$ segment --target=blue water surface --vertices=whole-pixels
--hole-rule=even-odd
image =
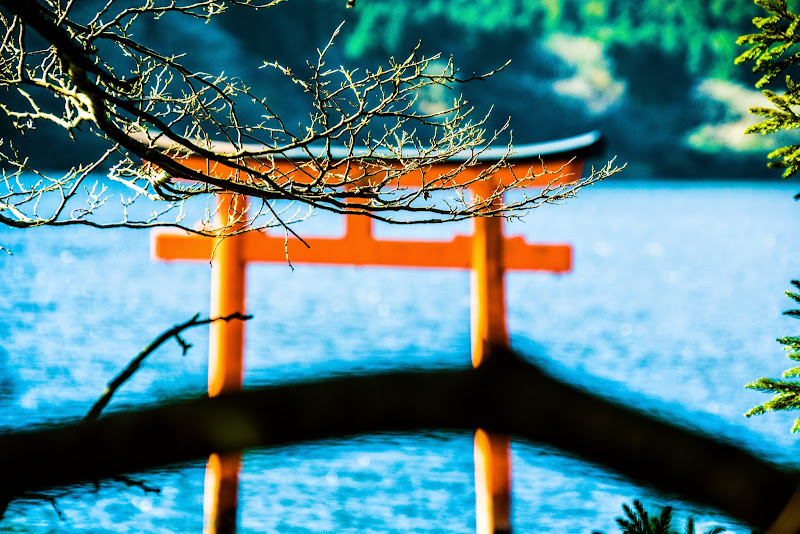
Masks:
[[[536,209],[521,221],[508,222],[507,231],[535,242],[572,243],[575,269],[567,275],[515,271],[507,275],[508,322],[513,347],[551,373],[601,395],[632,404],[677,423],[715,434],[781,463],[797,466],[798,439],[789,433],[794,414],[773,414],[746,421],[741,414],[769,397],[742,387],[760,376],[777,376],[791,364],[775,338],[798,332],[795,322],[781,314],[793,304],[783,293],[800,274],[800,206],[792,200],[796,187],[783,182],[608,182],[584,190],[567,204]],[[0,253],[0,429],[9,430],[84,415],[112,377],[145,345],[167,328],[209,308],[209,264],[151,262],[147,231],[74,228],[0,229],[0,243],[14,254]],[[469,365],[469,274],[463,271],[278,265],[251,265],[248,270],[248,308],[255,318],[247,324],[246,387],[332,375],[415,368],[463,368]],[[467,434],[379,435],[245,452],[241,478],[239,523],[241,532],[474,532],[472,436]],[[593,528],[612,532],[622,503],[638,497],[653,505],[675,504],[679,517],[701,514],[700,530],[715,522],[746,533],[741,525],[673,497],[634,485],[599,467],[534,443],[513,443],[513,523],[518,532],[589,533]],[[43,499],[15,501],[0,522],[0,531],[51,532],[199,532],[202,528],[203,462],[141,474],[160,494],[109,482],[53,491],[59,512]],[[195,347],[183,358],[177,345],[161,348],[117,395],[108,410],[129,409],[180,397],[202,395],[206,386],[207,329],[185,333]],[[379,237],[447,238],[455,232],[470,233],[469,222],[453,226],[377,227]],[[337,233],[342,221],[320,213],[297,229],[305,235]]]

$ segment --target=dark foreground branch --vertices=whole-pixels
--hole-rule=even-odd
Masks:
[[[116,377],[109,382],[106,390],[85,416],[84,420],[96,420],[118,389],[136,373],[145,359],[159,347],[174,337],[176,342],[181,346],[184,356],[191,346],[180,334],[187,329],[220,321],[240,320],[244,321],[251,319],[252,315],[243,315],[237,312],[228,316],[205,319],[199,319],[199,313],[187,321],[174,326],[157,337],[135,357],[129,363]]]
[[[796,489],[800,474],[788,472],[745,451],[620,406],[548,377],[531,365],[512,356],[507,364],[486,369],[345,377],[253,390],[221,397],[198,399],[137,412],[113,414],[93,422],[78,422],[40,430],[0,435],[0,471],[3,475],[3,486],[12,493],[77,482],[201,458],[211,453],[384,431],[412,432],[422,429],[471,430],[478,427],[549,445],[609,467],[637,481],[717,509],[759,528],[769,526]]]

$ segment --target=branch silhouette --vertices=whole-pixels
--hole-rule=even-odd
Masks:
[[[712,507],[761,529],[769,526],[796,490],[800,473],[791,472],[756,457],[753,453],[614,403],[555,379],[513,354],[503,364],[478,369],[425,372],[398,372],[368,376],[349,376],[265,388],[211,398],[191,400],[135,412],[112,414],[95,421],[79,421],[36,430],[0,435],[0,472],[4,473],[4,486],[9,494],[117,475],[206,457],[209,453],[230,451],[379,432],[411,432],[429,429],[469,431],[479,428],[549,445],[608,467],[640,483]]]
[[[199,313],[187,321],[174,326],[164,332],[155,339],[136,356],[129,363],[116,377],[109,382],[106,390],[89,411],[83,419],[89,421],[96,420],[104,408],[108,405],[116,391],[136,373],[146,358],[158,348],[172,338],[180,345],[184,356],[192,345],[182,338],[180,334],[187,329],[220,321],[240,320],[245,321],[251,319],[253,315],[243,315],[237,312],[228,316],[204,319],[199,319]]]

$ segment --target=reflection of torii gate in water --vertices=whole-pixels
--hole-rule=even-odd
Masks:
[[[310,263],[349,265],[472,269],[471,330],[473,367],[508,353],[509,341],[506,323],[504,272],[508,270],[535,270],[562,273],[571,269],[571,246],[527,244],[522,237],[504,238],[502,217],[475,218],[473,236],[457,236],[449,242],[378,240],[372,236],[372,219],[354,214],[346,216],[345,234],[340,238],[304,238],[310,247],[298,246],[298,240],[289,238],[288,248],[292,264]],[[246,265],[252,262],[286,262],[285,239],[260,232],[251,232],[225,238],[209,238],[181,233],[159,231],[153,234],[152,254],[155,259],[212,261],[211,317],[225,316],[236,312],[245,313],[245,289]],[[475,436],[475,469],[477,530],[480,534],[510,531],[510,446],[507,436],[489,434],[479,429]],[[523,182],[524,187],[537,187],[574,182],[581,178],[584,158],[597,150],[601,140],[597,131],[564,140],[515,147],[507,163],[530,169],[534,177]],[[204,532],[234,532],[240,455],[211,455],[207,466],[204,508]],[[244,325],[240,320],[210,324],[209,396],[241,389],[243,377]],[[485,181],[473,181],[506,153],[492,148],[479,156],[477,165],[466,167],[450,180],[455,184],[468,185],[473,194],[487,199],[499,187],[520,181],[506,168],[499,168]],[[225,194],[218,196],[217,224],[232,231],[243,228],[236,221],[249,205],[245,196]],[[210,167],[206,158],[191,156],[180,161],[188,167],[228,179],[234,171],[221,165]],[[432,166],[427,175],[437,176],[450,173],[471,155],[459,154],[446,162]],[[293,163],[275,158],[276,171],[290,173],[302,159],[302,152],[291,155]],[[419,172],[400,177],[397,186],[419,187]]]

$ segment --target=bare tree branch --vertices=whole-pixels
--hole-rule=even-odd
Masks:
[[[243,315],[237,312],[228,316],[204,319],[199,319],[199,313],[187,321],[174,326],[161,334],[149,344],[135,357],[129,363],[116,377],[109,382],[106,390],[89,411],[83,419],[87,421],[92,421],[97,419],[102,411],[111,400],[116,391],[136,373],[146,358],[170,339],[174,338],[181,347],[184,356],[192,345],[181,337],[181,333],[187,329],[220,321],[240,320],[245,321],[251,319],[253,315]]]
[[[225,9],[262,9],[277,3],[242,0],[108,2],[86,23],[78,21],[73,3],[51,0],[0,0],[2,33],[0,45],[0,87],[15,92],[18,98],[0,103],[0,108],[26,135],[37,135],[37,125],[52,123],[76,141],[97,136],[109,145],[108,151],[94,162],[76,166],[61,177],[52,178],[7,142],[2,157],[10,171],[3,175],[0,197],[0,223],[20,228],[41,225],[84,224],[99,227],[135,227],[172,226],[211,236],[222,231],[205,222],[199,230],[183,223],[185,200],[227,191],[261,199],[269,208],[247,216],[244,231],[291,225],[295,220],[275,216],[279,200],[340,213],[361,213],[391,223],[447,222],[480,216],[518,216],[544,203],[559,202],[574,195],[578,189],[619,171],[611,164],[570,185],[558,185],[559,168],[545,169],[537,162],[516,172],[510,167],[511,142],[500,140],[508,131],[486,132],[486,118],[473,118],[471,106],[458,96],[433,108],[421,104],[420,97],[433,87],[453,87],[486,79],[502,68],[480,75],[460,76],[451,58],[421,56],[417,46],[402,60],[391,59],[375,71],[327,66],[326,58],[340,29],[301,74],[269,60],[262,65],[283,75],[289,85],[299,87],[313,110],[305,124],[291,129],[272,109],[266,98],[243,80],[189,69],[182,64],[182,54],[152,49],[132,37],[138,27],[168,13],[208,22]],[[108,223],[96,216],[101,208],[109,209],[106,182],[119,182],[131,190],[118,221]],[[537,172],[553,179],[543,191],[500,203],[505,191],[523,188]],[[513,177],[485,198],[465,194],[470,185],[495,179],[497,172],[511,173]],[[128,209],[135,203],[157,205],[146,218],[132,218]],[[95,191],[84,185],[90,173],[110,169]],[[505,147],[493,162],[486,163],[487,146],[495,144]],[[39,199],[58,198],[56,208],[42,214]],[[401,185],[401,177],[415,176],[416,186]],[[42,38],[46,46],[35,45],[28,28]],[[470,180],[454,180],[466,172]]]

